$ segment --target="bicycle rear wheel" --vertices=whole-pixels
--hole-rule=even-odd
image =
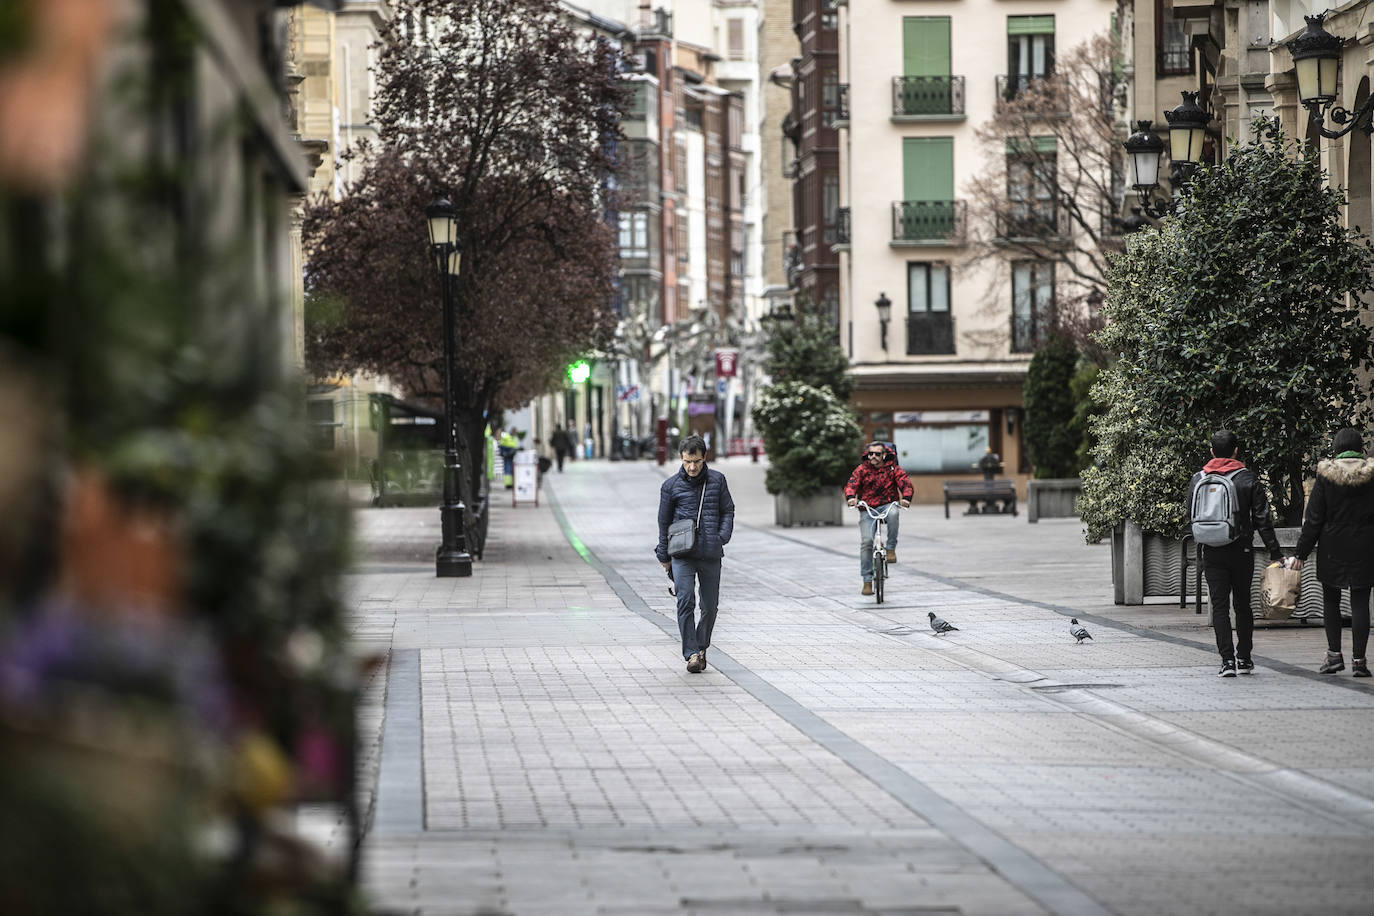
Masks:
[[[886,574],[886,566],[885,551],[875,551],[873,578],[874,592],[877,603],[883,603]]]

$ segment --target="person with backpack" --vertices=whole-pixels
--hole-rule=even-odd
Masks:
[[[1273,562],[1282,559],[1266,493],[1255,474],[1237,459],[1238,439],[1234,433],[1223,428],[1211,436],[1211,459],[1190,480],[1187,505],[1194,540],[1203,547],[1203,571],[1209,591],[1212,627],[1222,661],[1218,676],[1227,677],[1252,673],[1253,619],[1251,604],[1251,585],[1254,573],[1252,550],[1253,533],[1258,530]],[[1230,612],[1233,605],[1235,613],[1235,642],[1233,646]]]
[[[1322,585],[1324,626],[1329,648],[1319,673],[1334,674],[1345,668],[1341,647],[1342,616],[1340,610],[1341,589],[1349,588],[1352,617],[1352,674],[1356,677],[1371,677],[1365,656],[1370,629],[1370,598],[1374,580],[1374,460],[1364,456],[1361,433],[1353,427],[1340,430],[1332,440],[1333,458],[1319,461],[1293,563],[1299,569],[1315,547],[1318,555],[1317,576]]]

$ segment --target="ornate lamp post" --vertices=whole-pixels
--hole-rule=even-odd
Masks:
[[[888,297],[881,291],[878,298],[875,302],[879,317],[881,330],[881,346],[884,351],[888,349],[887,338],[888,325],[890,318],[892,304]]]
[[[1174,172],[1174,186],[1181,190],[1199,160],[1211,116],[1197,105],[1198,92],[1181,92],[1183,103],[1164,114],[1169,126],[1171,167]],[[1177,197],[1151,198],[1158,186],[1160,159],[1164,150],[1164,142],[1153,132],[1151,120],[1137,121],[1136,129],[1123,144],[1131,160],[1136,178],[1133,187],[1140,196],[1144,214],[1157,219],[1175,213],[1177,208]]]
[[[455,414],[453,402],[454,296],[461,264],[461,243],[457,235],[456,214],[452,204],[442,196],[434,199],[424,210],[428,225],[430,248],[439,272],[443,301],[445,442],[442,503],[440,508],[441,520],[441,543],[436,551],[436,577],[463,577],[472,575],[472,560],[466,548],[463,524],[464,508],[460,496]]]
[[[1374,132],[1371,114],[1374,109],[1374,96],[1353,112],[1335,105],[1343,40],[1327,32],[1323,25],[1326,12],[1312,16],[1305,16],[1306,28],[1298,37],[1286,42],[1295,66],[1299,97],[1311,120],[1323,137],[1334,139],[1342,137],[1360,126],[1367,134]],[[1325,118],[1329,112],[1331,121],[1340,127],[1333,129],[1325,127]]]

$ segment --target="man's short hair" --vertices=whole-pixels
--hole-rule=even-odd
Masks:
[[[707,452],[706,444],[703,438],[694,434],[688,436],[681,441],[679,447],[679,454],[699,453],[704,456]]]
[[[1339,454],[1350,451],[1363,451],[1362,434],[1354,428],[1344,428],[1337,432],[1333,438],[1332,445],[1333,454]]]
[[[1216,458],[1234,458],[1238,449],[1238,439],[1235,433],[1226,429],[1222,429],[1215,432],[1211,438],[1211,450]]]

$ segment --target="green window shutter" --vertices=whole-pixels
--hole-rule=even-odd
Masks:
[[[1033,152],[1038,154],[1057,153],[1057,142],[1055,136],[1034,136],[1028,144],[1025,138],[1012,137],[1006,140],[1006,153],[1013,156],[1028,152]]]
[[[948,76],[950,72],[950,17],[903,17],[903,76]]]
[[[953,137],[934,138],[903,138],[904,193],[903,199],[907,201],[953,201],[954,191]]]
[[[1055,34],[1054,15],[1042,15],[1040,16],[1007,16],[1007,35],[1032,35]]]

